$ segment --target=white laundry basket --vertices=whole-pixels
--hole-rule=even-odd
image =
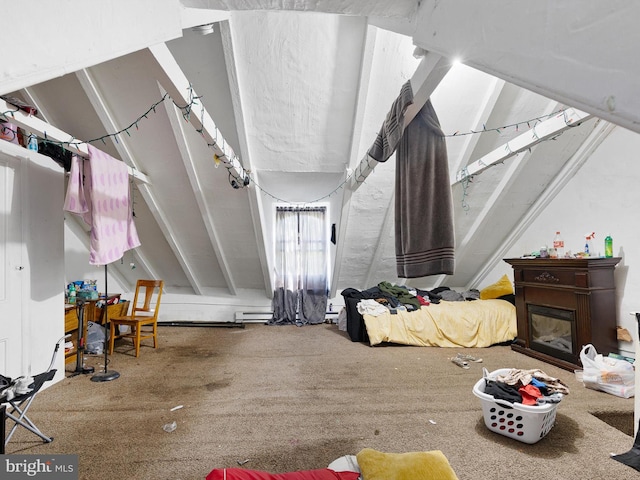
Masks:
[[[494,397],[484,392],[485,386],[485,378],[483,377],[473,386],[473,393],[481,400],[485,424],[489,430],[525,443],[533,444],[544,438],[555,424],[556,414],[558,404],[554,403],[532,406],[508,402]],[[500,369],[484,375],[493,380],[500,375],[506,374],[512,369]]]

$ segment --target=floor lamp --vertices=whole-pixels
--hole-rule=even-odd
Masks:
[[[97,373],[91,377],[91,381],[96,382],[105,382],[114,380],[120,377],[120,374],[116,371],[108,371],[107,367],[108,363],[107,352],[107,340],[108,332],[107,334],[108,316],[108,299],[107,276],[107,264],[104,265],[105,283],[105,290],[104,319],[103,323],[104,331],[104,371]]]

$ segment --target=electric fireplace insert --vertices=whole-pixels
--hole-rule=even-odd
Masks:
[[[621,258],[592,258],[532,259],[526,258],[504,259],[513,267],[518,336],[511,349],[568,370],[582,369],[579,357],[582,347],[587,344],[593,344],[597,351],[605,355],[619,352],[617,340],[617,320],[614,271]]]

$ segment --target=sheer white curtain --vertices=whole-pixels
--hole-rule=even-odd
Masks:
[[[275,289],[272,303],[273,317],[269,324],[315,324],[324,322],[326,309],[328,289],[327,258],[328,238],[325,217],[325,208],[302,208],[278,207],[276,213],[276,246]]]
[[[299,269],[299,257],[297,253],[298,247],[298,217],[296,213],[290,210],[276,209],[276,232],[275,239],[276,243],[275,262],[274,296],[272,301],[273,317],[269,323],[286,324],[295,323],[296,319],[298,290],[298,280],[297,273]]]

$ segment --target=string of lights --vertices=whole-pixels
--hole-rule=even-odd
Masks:
[[[81,141],[72,137],[67,141],[61,141],[50,139],[44,131],[44,136],[34,135],[39,143],[56,145],[62,148],[77,147],[83,144],[92,144],[100,142],[105,145],[107,139],[113,139],[114,143],[119,143],[118,137],[124,134],[130,137],[132,129],[139,130],[139,124],[152,113],[156,114],[156,108],[164,102],[170,99],[173,104],[181,113],[185,121],[190,122],[193,107],[199,105],[200,96],[195,95],[192,86],[189,86],[189,101],[184,105],[177,104],[167,92],[143,113],[127,126],[115,132],[109,133],[93,139]],[[218,148],[224,155],[213,154],[217,167],[221,162],[229,172],[229,184],[236,189],[248,186],[250,177],[241,164],[237,156],[223,138],[217,127],[215,127],[215,138],[213,143],[207,143],[208,147],[213,149]],[[22,109],[15,105],[16,108],[0,112],[0,117],[10,122],[14,114]],[[17,131],[12,130],[7,127],[3,127],[3,131],[10,131],[17,135]],[[201,126],[203,123],[204,109],[201,109]],[[203,128],[198,128],[197,132],[204,136]],[[220,146],[218,137],[222,139]],[[242,173],[235,172],[238,168]],[[228,156],[227,151],[232,152]]]
[[[535,131],[535,125],[539,122],[553,117],[561,113],[566,113],[567,110],[561,109],[546,115],[515,123],[504,125],[499,127],[487,128],[485,124],[483,124],[483,130],[471,130],[467,132],[462,132],[457,131],[451,134],[446,134],[445,137],[456,137],[492,132],[502,133],[503,130],[514,129],[517,133],[521,126],[527,125],[527,128],[532,129],[531,123]]]
[[[522,148],[521,142],[515,151],[511,146],[512,141],[508,141],[504,146],[505,156],[498,161],[494,160],[487,164],[484,160],[484,157],[471,164],[469,164],[456,174],[456,180],[460,183],[462,190],[461,206],[464,212],[470,209],[467,201],[469,185],[473,183],[473,178],[486,168],[504,164],[504,160],[513,156],[517,156],[527,151],[531,154],[532,148],[531,144]],[[544,120],[561,117],[564,124],[564,128],[572,128],[580,126],[582,122],[576,120],[576,111],[569,114],[568,109],[562,109],[543,116],[524,122],[520,122],[520,126],[525,123],[529,126],[530,140],[534,145],[542,141],[555,141],[562,135],[563,131],[559,131],[554,135],[549,135],[547,130],[541,137],[536,129],[539,123]],[[517,132],[517,124],[512,124],[511,127],[516,126]],[[526,139],[524,134],[519,137]]]
[[[212,143],[207,142],[207,146],[215,150],[216,146],[224,155],[214,154],[214,165],[217,169],[221,163],[228,171],[228,180],[233,189],[247,188],[251,182],[263,194],[281,203],[301,203],[288,201],[270,193],[259,185],[251,175],[250,171],[245,170],[235,152],[224,140],[217,127],[214,127],[214,139]],[[139,123],[148,118],[151,113],[156,113],[156,108],[168,99],[180,110],[185,121],[190,122],[192,111],[202,97],[196,95],[190,85],[189,90],[189,101],[184,105],[179,105],[166,93],[143,113],[127,126],[117,131],[90,140],[82,141],[72,138],[67,141],[56,141],[48,138],[45,131],[43,137],[37,137],[39,142],[54,144],[63,148],[67,147],[99,142],[106,144],[106,140],[110,138],[119,143],[118,136],[125,134],[130,137],[132,128],[139,129]],[[457,137],[480,134],[491,132],[501,133],[508,129],[514,129],[517,133],[521,126],[526,125],[530,130],[533,123],[533,136],[536,137],[535,127],[537,123],[561,113],[566,115],[566,111],[561,109],[550,114],[498,127],[488,128],[483,123],[483,129],[464,132],[457,131],[451,134],[445,134],[445,137]],[[367,157],[366,172],[359,168],[347,176],[330,192],[305,204],[317,203],[331,197],[345,187],[352,180],[358,183],[362,183],[366,180],[367,174],[374,169],[370,162],[376,161]],[[468,183],[472,183],[472,176],[465,176],[463,187],[463,209],[468,209],[465,199]],[[9,121],[20,108],[16,107],[0,113],[0,117]],[[204,125],[204,109],[200,109],[200,125]],[[204,137],[203,127],[195,129]],[[3,131],[8,129],[4,126]],[[509,149],[508,143],[505,148]]]

